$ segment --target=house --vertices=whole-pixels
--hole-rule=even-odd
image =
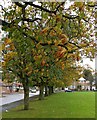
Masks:
[[[78,85],[82,86],[81,87],[81,90],[90,90],[90,82],[85,80],[83,77],[79,79]]]
[[[2,96],[2,94],[8,94],[8,93],[18,92],[19,90],[18,89],[20,89],[20,92],[22,92],[24,90],[22,89],[22,84],[21,83],[17,83],[17,82],[16,83],[13,82],[13,83],[5,83],[0,79],[0,96]],[[17,91],[18,90],[18,91]]]
[[[9,86],[4,83],[3,82],[0,78],[0,95],[2,95],[4,93],[10,93],[10,91]]]
[[[78,81],[74,81],[70,87],[69,88],[73,90],[90,90],[90,82],[85,80],[82,76]],[[92,86],[92,90],[95,90],[96,88],[94,84]]]

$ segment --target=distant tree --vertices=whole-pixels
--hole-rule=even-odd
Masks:
[[[84,69],[83,74],[83,76],[85,80],[90,82],[90,90],[92,90],[92,84],[94,80],[92,73],[93,72],[89,69]]]
[[[97,75],[95,78],[95,84],[97,90]]]
[[[96,90],[97,88],[97,73],[96,71],[93,75],[95,84]]]

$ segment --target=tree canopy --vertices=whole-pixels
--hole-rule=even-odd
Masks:
[[[67,84],[67,85],[71,83],[73,79],[77,79],[79,76],[81,71],[81,67],[77,66],[77,62],[80,62],[82,56],[84,55],[91,58],[95,57],[95,48],[96,44],[94,42],[93,35],[94,37],[93,30],[95,14],[93,10],[94,3],[90,2],[75,2],[66,9],[66,2],[14,2],[8,8],[3,8],[3,19],[1,20],[2,24],[2,29],[8,33],[6,37],[2,39],[3,43],[2,45],[3,51],[4,61],[2,64],[4,69],[11,71],[20,78],[24,88],[24,93],[25,108],[23,109],[28,109],[28,104],[29,84],[32,82],[40,87],[47,85],[53,86],[54,84],[62,86]]]

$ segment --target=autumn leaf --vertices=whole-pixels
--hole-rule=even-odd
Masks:
[[[10,44],[11,43],[12,43],[11,39],[7,38],[6,38],[4,42],[5,42],[6,45]]]

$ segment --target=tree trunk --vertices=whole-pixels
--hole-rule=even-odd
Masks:
[[[40,91],[39,96],[39,100],[43,100],[44,98],[44,92],[43,94],[44,90],[44,86],[42,85],[40,85]]]
[[[48,96],[48,87],[49,86],[45,85],[45,96]]]
[[[95,77],[95,85],[97,91],[97,74]]]
[[[92,85],[90,85],[90,91],[92,91]]]
[[[55,87],[51,86],[51,92],[54,93],[54,88]]]
[[[97,82],[95,86],[95,87],[97,91]]]
[[[29,108],[29,86],[28,79],[26,79],[27,80],[25,85],[24,83],[24,110],[28,110]]]
[[[53,92],[53,86],[49,86],[49,94],[50,96]]]

